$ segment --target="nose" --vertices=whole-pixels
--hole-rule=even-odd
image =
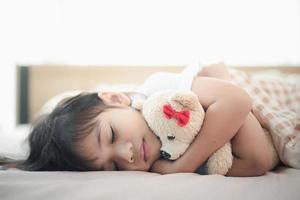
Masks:
[[[126,162],[133,163],[134,161],[134,153],[133,144],[130,142],[125,142],[124,144],[120,144],[117,152],[118,153],[118,157],[123,160],[128,161]]]

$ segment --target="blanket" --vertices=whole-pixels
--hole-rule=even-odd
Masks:
[[[284,77],[270,78],[264,78],[255,76],[252,74],[233,69],[229,69],[232,83],[241,87],[246,90],[253,100],[252,111],[261,123],[262,127],[267,129],[270,133],[279,158],[285,165],[300,169],[300,82],[296,81],[292,83],[284,80]]]

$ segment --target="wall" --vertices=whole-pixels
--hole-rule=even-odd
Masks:
[[[234,0],[220,1],[214,0],[208,1],[186,0],[158,0],[146,1],[138,0],[120,1],[76,0],[2,0],[0,4],[0,86],[1,92],[0,111],[0,131],[9,131],[15,126],[15,65],[20,64],[41,64],[45,63],[78,64],[153,65],[163,65],[184,64],[201,61],[202,63],[223,60],[228,64],[241,65],[299,65],[300,61],[300,0],[262,0],[242,1]]]

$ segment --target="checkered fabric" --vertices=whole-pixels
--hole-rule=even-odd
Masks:
[[[252,98],[253,100],[252,112],[262,124],[261,125],[270,132],[277,152],[281,161],[288,166],[300,169],[300,82],[291,83],[286,81],[282,78],[265,79],[254,75],[250,73],[246,73],[235,69],[230,68],[229,70],[233,83],[245,89]]]

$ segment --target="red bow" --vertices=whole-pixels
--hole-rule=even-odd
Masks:
[[[167,104],[163,106],[163,110],[164,116],[168,119],[174,118],[178,120],[177,124],[182,127],[183,126],[184,126],[188,123],[189,119],[189,113],[190,115],[189,111],[180,111],[178,112],[171,107],[171,105]]]

